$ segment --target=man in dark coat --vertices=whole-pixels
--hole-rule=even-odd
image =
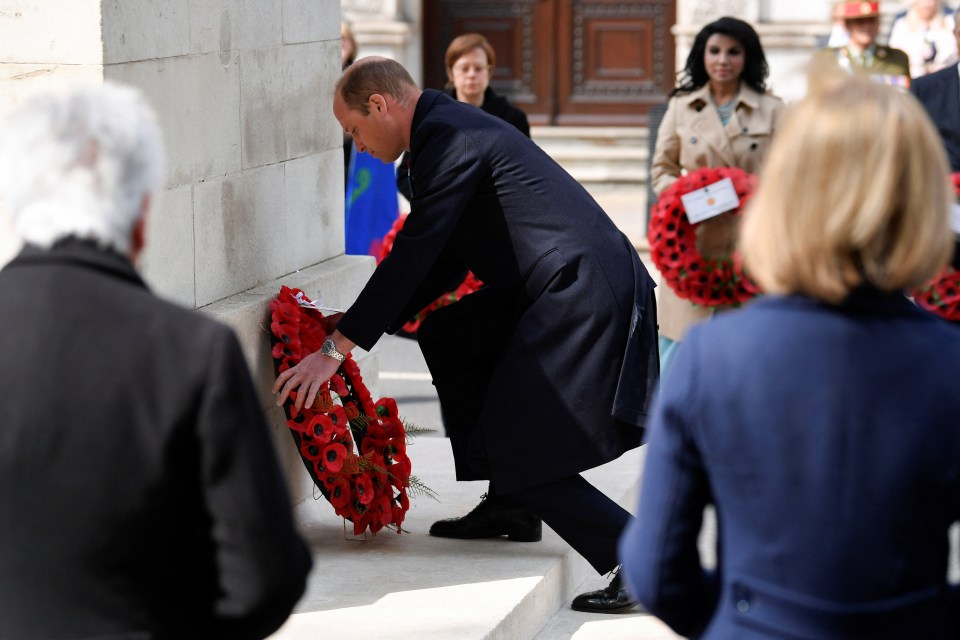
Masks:
[[[370,349],[384,332],[395,332],[415,313],[471,270],[487,287],[431,315],[420,328],[419,340],[441,401],[459,480],[490,479],[490,490],[483,502],[467,516],[433,524],[431,535],[459,538],[506,536],[519,542],[540,540],[541,517],[602,574],[617,568],[616,541],[631,516],[581,477],[579,472],[609,462],[640,443],[648,401],[658,377],[654,286],[631,244],[584,189],[515,127],[439,92],[419,89],[400,64],[383,58],[364,58],[343,74],[334,96],[334,114],[361,150],[390,163],[407,150],[411,151],[412,210],[394,244],[324,347],[281,375],[274,386],[281,402],[298,386],[297,407],[313,396],[354,346]],[[609,588],[577,597],[574,608],[597,611],[619,610],[631,604],[616,575]]]
[[[960,172],[960,72],[958,72],[958,65],[954,64],[931,74],[914,79],[910,90],[924,107],[938,130],[947,152],[952,172]],[[960,46],[960,21],[955,27],[954,34]]]
[[[29,104],[9,124],[2,169],[5,203],[24,250],[0,272],[0,551],[0,637],[27,640],[82,638],[264,638],[280,627],[303,592],[312,559],[293,525],[288,495],[258,399],[237,340],[227,326],[155,297],[132,266],[144,243],[145,212],[162,173],[160,135],[152,112],[133,89],[109,85],[82,89],[59,98],[42,97]]]
[[[952,172],[960,172],[960,66],[954,64],[926,76],[916,78],[911,86],[911,91],[924,107],[938,130],[949,160]],[[952,261],[952,266],[956,269],[960,269],[960,237],[958,237],[957,246]],[[954,28],[954,35],[960,48],[960,21],[957,22]]]

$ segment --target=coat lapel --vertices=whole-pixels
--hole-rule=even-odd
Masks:
[[[709,93],[709,87],[705,85],[687,96],[687,105],[692,115],[690,126],[700,140],[709,147],[721,162],[714,163],[718,166],[735,164],[735,158],[727,136],[719,121],[719,117]]]

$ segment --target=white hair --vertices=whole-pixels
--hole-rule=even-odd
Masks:
[[[8,120],[0,148],[0,186],[15,233],[25,242],[48,248],[59,240],[71,236],[91,240],[124,254],[129,254],[133,228],[142,215],[144,196],[154,192],[161,184],[164,160],[161,135],[155,114],[138,91],[130,87],[106,83],[74,88],[64,93],[39,95],[23,105]]]

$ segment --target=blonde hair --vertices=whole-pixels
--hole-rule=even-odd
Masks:
[[[740,245],[747,270],[768,293],[803,294],[834,303],[842,301],[855,287],[865,283],[889,292],[911,288],[929,280],[949,260],[954,242],[949,225],[949,206],[954,200],[943,144],[921,105],[908,93],[844,74],[811,86],[810,96],[788,109],[761,174],[758,191],[747,206]]]

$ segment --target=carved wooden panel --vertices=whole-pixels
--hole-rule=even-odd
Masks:
[[[674,44],[670,29],[675,20],[675,0],[641,0],[631,1],[591,0],[574,0],[561,3],[558,19],[559,39],[568,43],[568,47],[560,50],[558,81],[558,103],[557,124],[645,124],[647,112],[651,106],[663,102],[674,84]]]
[[[521,0],[513,2],[465,0],[424,0],[424,82],[427,87],[441,88],[447,83],[443,56],[452,38],[465,32],[480,32],[488,38],[498,55],[491,85],[527,112],[532,124],[645,124],[648,107],[664,101],[674,84],[674,41],[670,30],[676,19],[675,0]]]

